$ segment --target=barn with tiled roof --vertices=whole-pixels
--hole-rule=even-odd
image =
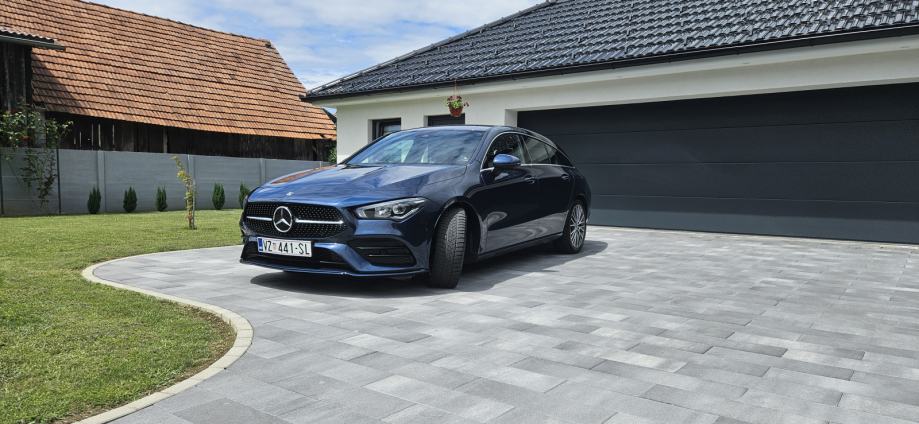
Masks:
[[[18,92],[7,94],[6,107],[25,99],[46,110],[48,116],[74,122],[65,148],[182,153],[296,159],[324,159],[336,137],[334,124],[323,109],[299,99],[305,90],[270,41],[206,29],[166,19],[76,0],[5,0],[0,3],[0,44],[29,50],[31,85]]]

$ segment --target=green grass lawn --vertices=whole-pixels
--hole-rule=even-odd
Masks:
[[[184,230],[184,212],[12,218],[0,218],[0,423],[72,421],[131,401],[203,369],[227,350],[234,338],[231,328],[218,319],[197,310],[132,292],[87,282],[80,277],[80,270],[95,262],[144,253],[235,244],[239,243],[238,210],[199,212],[197,231]]]

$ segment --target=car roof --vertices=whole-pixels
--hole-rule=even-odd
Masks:
[[[497,127],[498,126],[480,125],[443,125],[441,126],[432,126],[407,129],[404,131],[418,131],[441,130],[481,130],[486,131]]]
[[[516,131],[538,136],[538,134],[528,129],[503,125],[445,125],[443,126],[424,127],[402,130],[405,131],[418,131],[441,130],[447,129],[448,130],[473,130],[499,132],[502,131]]]

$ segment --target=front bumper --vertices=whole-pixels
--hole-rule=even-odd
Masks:
[[[240,262],[253,265],[293,272],[328,275],[336,275],[362,277],[403,276],[419,274],[428,271],[418,266],[416,259],[411,266],[385,266],[373,264],[350,245],[345,243],[337,243],[317,242],[313,243],[313,258],[301,258],[258,253],[257,236],[246,236]]]
[[[416,275],[427,272],[430,248],[430,234],[433,221],[429,213],[420,213],[403,222],[357,219],[347,210],[340,210],[347,227],[339,233],[329,237],[315,239],[277,236],[257,233],[247,226],[245,219],[241,220],[241,229],[243,233],[243,246],[240,262],[285,271],[324,275],[336,275],[360,277],[392,277]],[[308,240],[312,242],[313,254],[312,258],[302,258],[258,253],[257,237],[277,238],[295,240]]]

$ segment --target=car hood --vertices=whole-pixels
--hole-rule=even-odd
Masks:
[[[297,172],[274,180],[262,186],[251,195],[250,201],[300,201],[325,204],[362,202],[418,195],[423,186],[463,176],[466,169],[465,165],[395,165],[373,166],[338,165]]]

